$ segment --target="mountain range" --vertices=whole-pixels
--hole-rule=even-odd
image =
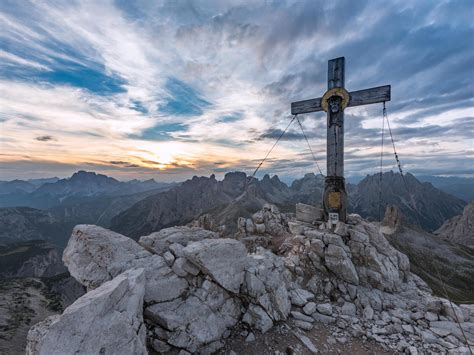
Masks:
[[[234,216],[246,216],[258,210],[266,203],[276,204],[283,211],[293,211],[297,202],[315,205],[320,204],[324,183],[322,177],[307,173],[302,179],[295,180],[290,187],[280,181],[276,175],[271,178],[266,174],[261,181],[239,172],[227,173],[222,181],[217,181],[213,175],[209,177],[196,177],[166,191],[151,195],[112,218],[110,228],[120,233],[136,238],[169,226],[189,223],[194,219],[205,214],[227,233],[233,233],[236,229]],[[428,231],[433,231],[440,227],[445,220],[461,213],[466,202],[435,188],[429,183],[422,183],[410,174],[406,174],[406,178],[409,194],[399,174],[388,172],[383,174],[381,188],[379,184],[379,175],[368,176],[356,185],[346,184],[350,202],[349,210],[372,220],[379,220],[379,205],[382,212],[388,204],[398,206],[406,217],[407,221]],[[380,205],[379,203],[379,190],[383,191]]]
[[[416,178],[421,182],[429,182],[436,188],[456,197],[460,198],[466,202],[471,202],[474,198],[474,177],[446,176],[424,175],[416,175]],[[355,185],[365,178],[365,176],[350,176],[346,178],[346,182],[350,183]]]
[[[144,181],[134,180],[124,182],[119,181],[114,178],[92,172],[78,171],[68,178],[62,179],[53,178],[49,179],[41,179],[25,181],[23,180],[17,180],[0,182],[0,207],[15,207],[20,206],[45,209],[74,202],[79,199],[99,197],[107,197],[127,195],[143,192],[166,187],[171,185],[166,183],[159,183],[152,179]]]
[[[69,178],[63,179],[54,178],[30,180],[26,181],[16,180],[0,183],[0,206],[5,206],[0,208],[0,244],[5,244],[35,240],[46,240],[61,248],[65,246],[72,229],[78,223],[91,223],[103,226],[108,226],[112,217],[149,195],[168,189],[175,184],[158,183],[152,179],[144,181],[135,180],[124,182],[93,172],[78,171]]]
[[[410,263],[410,270],[426,281],[434,292],[441,295],[448,295],[452,301],[459,303],[472,303],[474,292],[472,285],[474,278],[474,249],[456,241],[448,240],[406,224],[406,216],[397,208],[392,206],[387,209],[382,225],[382,230],[385,236],[392,246],[408,256]]]
[[[425,182],[420,182],[416,177],[409,173],[405,174],[406,188],[404,181],[398,173],[388,172],[383,174],[381,186],[380,184],[380,175],[372,175],[365,178],[354,187],[350,186],[349,190],[350,210],[370,220],[379,220],[379,211],[383,212],[385,206],[390,205],[397,206],[406,217],[407,221],[412,224],[431,232],[435,230],[441,226],[445,220],[460,213],[466,204],[466,202],[434,187],[431,183]],[[381,205],[379,209],[379,193],[381,197]]]
[[[416,177],[423,182],[429,182],[435,187],[443,191],[459,198],[467,202],[473,201],[474,197],[474,178],[451,176],[439,176],[421,175]]]
[[[213,174],[209,177],[195,177],[179,184],[159,183],[153,180],[122,182],[110,177],[92,172],[80,171],[65,179],[53,178],[24,181],[18,180],[0,183],[0,206],[11,206],[0,208],[0,243],[10,243],[37,239],[46,240],[60,247],[64,247],[74,225],[82,223],[95,224],[110,228],[133,238],[170,226],[186,224],[206,214],[226,234],[233,233],[236,229],[235,221],[237,217],[249,215],[259,209],[266,203],[276,204],[283,212],[294,212],[294,206],[298,202],[314,205],[320,205],[324,183],[323,177],[312,173],[306,174],[303,178],[294,180],[290,186],[280,181],[278,177],[265,175],[260,181],[241,172],[228,172],[220,182]],[[349,210],[372,220],[379,220],[379,205],[382,211],[387,204],[398,206],[409,222],[415,225],[420,224],[426,231],[433,231],[439,228],[445,220],[460,214],[467,203],[434,187],[431,183],[421,182],[411,174],[405,174],[410,193],[410,197],[399,175],[392,172],[383,173],[381,190],[382,204],[379,203],[379,175],[367,176],[357,184],[347,184],[350,205]]]
[[[18,322],[10,311],[11,304],[21,302],[21,313],[36,314],[36,322],[49,313],[59,311],[80,296],[85,291],[65,270],[60,256],[71,234],[72,228],[78,224],[99,224],[135,239],[169,226],[189,224],[214,230],[223,235],[232,236],[237,230],[237,218],[250,216],[269,202],[290,216],[295,210],[295,204],[301,202],[316,206],[320,204],[324,186],[324,178],[311,173],[286,185],[276,176],[266,175],[260,180],[239,172],[228,172],[221,181],[214,176],[193,178],[178,184],[161,184],[152,180],[123,182],[97,173],[80,171],[67,179],[50,179],[31,181],[16,180],[0,183],[0,203],[5,206],[14,201],[25,201],[25,206],[0,207],[0,284],[3,300],[0,304],[0,317],[6,318],[11,334],[19,334],[29,327],[28,322]],[[438,189],[428,182],[422,182],[412,175],[406,174],[407,190],[400,175],[387,171],[380,180],[380,175],[367,176],[356,184],[346,184],[350,203],[349,210],[372,220],[379,220],[379,210],[384,210],[386,205],[395,205],[408,223],[386,235],[391,244],[408,255],[414,272],[421,276],[438,293],[444,290],[432,270],[434,265],[442,273],[450,296],[459,302],[472,299],[472,292],[466,288],[472,278],[472,248],[459,244],[463,240],[449,237],[472,229],[472,207],[467,206],[465,201]],[[0,352],[9,345],[0,339]],[[439,236],[426,232],[439,229]],[[35,306],[29,309],[31,301]]]

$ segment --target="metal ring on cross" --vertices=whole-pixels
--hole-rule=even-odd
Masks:
[[[328,102],[329,98],[333,96],[337,96],[341,97],[342,100],[341,105],[343,111],[347,106],[349,102],[350,97],[348,91],[343,88],[334,88],[329,90],[323,95],[323,96],[321,100],[321,105],[322,109],[326,112],[328,112]]]

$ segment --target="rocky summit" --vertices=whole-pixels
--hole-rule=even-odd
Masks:
[[[471,201],[464,209],[463,213],[448,220],[444,222],[444,224],[434,233],[445,239],[474,248],[474,201]]]
[[[469,354],[469,346],[474,346],[474,306],[452,304],[447,300],[433,295],[427,284],[411,272],[408,257],[392,247],[378,227],[356,215],[350,215],[347,224],[339,223],[333,228],[317,220],[311,223],[300,221],[290,214],[282,214],[274,205],[266,205],[251,217],[238,219],[238,232],[231,238],[222,238],[215,232],[196,227],[171,227],[140,238],[137,242],[122,235],[93,225],[77,225],[62,256],[72,276],[90,290],[59,315],[50,317],[32,327],[28,335],[27,354],[140,354],[153,353],[186,354],[237,353],[232,347],[240,336],[249,344],[278,328],[294,334],[299,343],[292,351],[298,353],[327,353],[329,347],[311,338],[311,331],[322,325],[329,334],[328,344],[346,344],[361,341],[377,345],[380,352],[393,353],[424,354],[432,353]],[[276,343],[265,345],[270,354],[282,354],[279,350],[271,350]]]

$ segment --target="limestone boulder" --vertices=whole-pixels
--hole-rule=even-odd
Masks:
[[[278,321],[285,320],[290,312],[291,304],[287,286],[289,281],[286,275],[284,262],[281,258],[269,251],[262,248],[258,248],[256,253],[249,256],[247,265],[245,269],[244,285],[241,292],[247,295],[252,303],[257,304],[262,307],[273,321]]]
[[[352,255],[352,259],[358,273],[361,284],[383,290],[391,292],[400,290],[403,283],[407,278],[409,274],[409,262],[407,256],[403,254],[391,246],[377,227],[370,223],[360,220],[356,226],[350,227],[348,231],[350,238],[348,244]]]
[[[244,315],[242,319],[243,322],[248,324],[252,327],[264,333],[271,329],[273,325],[273,322],[269,316],[262,307],[252,304],[251,303],[247,311]]]
[[[77,225],[74,229],[66,247],[63,253],[63,261],[67,267],[71,275],[79,282],[90,289],[95,288],[123,272],[134,267],[144,259],[148,259],[153,255],[131,239],[122,235],[98,226],[92,225]]]
[[[335,244],[329,244],[328,248],[325,251],[325,264],[327,268],[343,280],[355,285],[359,285],[359,278],[355,268],[350,258],[346,252],[342,247]]]
[[[142,267],[145,269],[146,285],[145,302],[161,302],[178,297],[189,287],[186,279],[178,277],[167,264],[163,257],[150,253],[132,239],[98,226],[90,225],[78,225],[74,229],[63,255],[63,260],[69,271],[74,278],[90,290],[95,288],[125,271],[132,268]]]
[[[296,206],[296,219],[300,221],[308,223],[312,223],[317,220],[320,220],[322,216],[321,210],[320,208],[305,204],[301,203],[297,203]]]
[[[159,303],[145,308],[145,317],[151,322],[164,329],[166,335],[164,340],[169,344],[176,347],[185,349],[190,352],[194,352],[220,340],[225,332],[236,324],[240,316],[240,301],[230,296],[228,292],[213,282],[206,280],[202,285],[186,298],[181,297],[171,301]]]
[[[311,300],[315,298],[314,294],[304,289],[295,289],[290,292],[290,297],[291,303],[297,306],[303,307],[304,306]]]
[[[50,317],[32,327],[28,333],[26,353],[30,355],[71,354],[147,354],[146,343],[146,333],[142,315],[145,290],[145,277],[144,268],[129,270],[106,282],[96,289],[85,294],[65,310],[63,314]]]
[[[459,324],[457,322],[443,321],[434,321],[430,323],[430,329],[440,332],[440,330],[447,332],[444,334],[451,334],[459,340],[464,342],[464,337],[465,335],[468,341],[474,345],[474,323],[467,322],[463,322]],[[461,327],[463,331],[459,328]]]
[[[183,249],[185,258],[201,270],[205,274],[209,276],[225,289],[234,293],[238,293],[244,277],[244,269],[247,262],[247,252],[244,244],[239,241],[232,239],[207,239],[200,241],[191,243]]]
[[[257,212],[252,215],[251,220],[254,226],[254,233],[259,234],[268,234],[274,237],[283,237],[289,235],[287,224],[287,220],[284,214],[281,213],[275,205],[265,204],[261,210]]]
[[[218,233],[200,228],[184,226],[175,226],[177,227],[166,228],[146,236],[142,236],[139,240],[140,245],[154,253],[162,256],[168,249],[170,245],[176,243],[185,246],[192,242],[208,239],[214,239],[219,238]]]

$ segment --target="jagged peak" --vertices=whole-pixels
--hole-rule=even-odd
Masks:
[[[103,181],[116,182],[120,182],[114,178],[108,176],[103,174],[98,174],[98,173],[81,170],[72,175],[68,180],[72,182],[78,181],[91,180]]]
[[[224,180],[232,180],[239,179],[237,180],[246,179],[247,176],[246,173],[238,171],[232,171],[234,172],[229,172],[224,175]]]

